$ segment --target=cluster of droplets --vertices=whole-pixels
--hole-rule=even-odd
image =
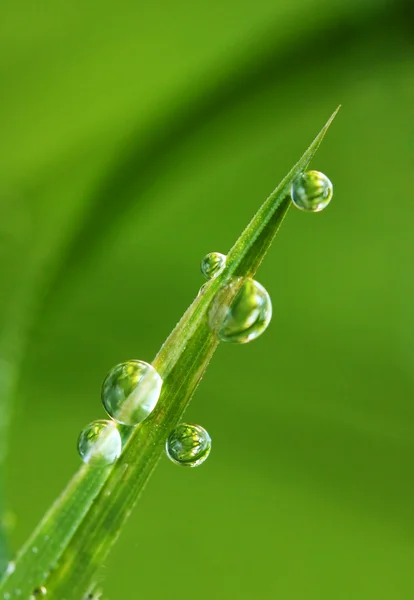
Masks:
[[[106,466],[115,462],[122,452],[122,440],[118,425],[136,426],[146,419],[155,409],[160,395],[163,382],[156,370],[150,364],[136,360],[132,360],[116,366],[110,371],[103,382],[102,391],[102,400],[105,410],[112,419],[106,420],[96,420],[83,429],[78,440],[78,451],[83,461],[87,464],[98,466]],[[207,432],[200,425],[186,424],[181,424],[170,433],[166,445],[167,456],[177,465],[194,467],[203,463],[209,455],[211,447],[211,439]]]
[[[133,427],[139,425],[155,410],[164,382],[153,366],[140,360],[130,360],[114,367],[105,378],[102,388],[102,403],[111,420],[97,420],[90,424],[81,432],[78,442],[79,455],[86,464],[109,465],[116,461],[122,450],[122,440],[118,425]],[[252,278],[230,277],[216,294],[210,306],[208,317],[209,326],[220,341],[244,344],[256,339],[267,329],[272,317],[272,304],[269,294],[263,286]],[[200,425],[181,423],[171,432],[166,443],[166,455],[177,465],[194,467],[204,463],[211,449],[211,437]],[[314,170],[302,173],[294,181],[291,187],[291,199],[296,207],[306,212],[319,212],[329,204],[333,193],[332,183],[324,174]],[[203,257],[200,270],[206,279],[212,280],[223,272],[227,264],[227,256],[218,252],[212,252]],[[206,289],[207,284],[201,288]]]
[[[91,423],[82,430],[78,440],[78,451],[84,463],[100,466],[105,466],[114,463],[120,455],[122,450],[122,439],[119,429],[120,425],[133,427],[138,425],[146,419],[154,410],[160,396],[163,381],[154,367],[146,362],[138,360],[131,360],[120,364],[111,369],[103,382],[101,395],[103,405],[110,418],[109,420],[97,420]]]

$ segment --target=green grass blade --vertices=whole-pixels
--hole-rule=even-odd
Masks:
[[[218,291],[236,276],[253,276],[264,257],[290,205],[290,186],[298,174],[305,170],[318,148],[337,111],[336,111],[299,161],[265,202],[229,253],[226,267],[220,275],[205,285],[160,350],[153,363],[164,381],[161,397],[153,414],[138,427],[132,430],[125,428],[123,434],[125,444],[121,457],[113,466],[104,468],[82,466],[61,496],[46,515],[17,557],[14,572],[7,575],[0,585],[1,598],[11,598],[18,594],[22,598],[29,598],[35,588],[43,585],[48,589],[47,597],[56,600],[82,600],[89,592],[96,574],[164,451],[165,439],[170,431],[180,420],[218,344],[217,339],[209,327],[208,316],[211,303]]]

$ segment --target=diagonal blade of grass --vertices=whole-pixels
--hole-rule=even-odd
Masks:
[[[337,111],[335,112],[299,161],[264,203],[229,253],[226,267],[220,275],[206,284],[162,347],[153,363],[164,381],[161,397],[153,414],[136,429],[123,429],[124,447],[121,457],[113,466],[99,469],[87,466],[82,467],[32,535],[17,557],[14,571],[7,574],[0,587],[3,598],[12,598],[16,593],[23,598],[28,598],[36,587],[45,586],[48,591],[48,597],[57,600],[79,600],[87,594],[96,574],[161,456],[168,433],[180,420],[218,344],[208,322],[209,307],[217,292],[233,278],[253,276],[264,257],[290,205],[290,189],[292,182],[307,166],[317,150]]]

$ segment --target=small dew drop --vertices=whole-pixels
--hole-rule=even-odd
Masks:
[[[14,561],[10,561],[7,566],[6,570],[6,574],[8,575],[12,574],[15,570],[16,566]]]
[[[206,290],[208,286],[208,281],[201,286],[197,295],[197,297],[200,297]]]
[[[36,547],[32,547],[32,552],[35,554],[39,553],[38,552],[38,548],[35,546]]]
[[[211,439],[207,431],[199,425],[183,423],[173,430],[167,439],[166,446],[166,453],[170,460],[176,464],[181,466],[194,467],[201,465],[209,456],[211,449]]]
[[[202,273],[206,279],[211,279],[215,277],[224,269],[226,262],[226,256],[220,253],[216,252],[211,252],[204,257],[201,263],[201,269]]]
[[[35,598],[42,597],[43,597],[47,595],[47,589],[43,586],[37,588],[33,591],[33,595]]]
[[[318,171],[312,170],[302,174],[293,182],[291,190],[291,198],[296,207],[307,212],[318,212],[324,209],[331,201],[333,193],[333,185],[326,175]]]
[[[121,455],[122,445],[121,437],[115,422],[107,420],[98,420],[93,422],[84,428],[81,433],[78,440],[78,451],[83,461],[88,464],[100,465],[100,466],[112,464]]]
[[[146,419],[154,409],[158,401],[163,383],[161,378],[153,366],[143,361],[135,360],[130,360],[114,367],[108,374],[103,383],[102,390],[102,402],[107,413],[118,423],[131,426],[137,425]]]
[[[245,279],[235,279],[222,289],[217,295],[210,310],[209,319],[210,326],[217,334],[218,338],[222,341],[237,343],[247,343],[259,337],[266,329],[270,322],[272,315],[272,306],[270,297],[265,288],[255,280],[249,278]]]

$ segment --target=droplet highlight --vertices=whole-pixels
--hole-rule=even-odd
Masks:
[[[199,425],[182,423],[172,431],[167,439],[166,446],[166,454],[171,461],[180,466],[192,467],[196,467],[202,464],[209,456],[211,449],[211,439],[207,431]]]
[[[12,574],[15,571],[16,565],[14,561],[10,561],[7,565],[5,573],[8,575]]]
[[[35,589],[33,593],[33,595],[35,598],[47,596],[47,589],[43,586],[40,587]]]
[[[209,315],[210,326],[221,341],[236,343],[247,343],[259,337],[266,329],[271,321],[272,313],[272,304],[269,294],[263,286],[251,278],[243,279],[235,279],[221,290],[217,295],[212,304]]]
[[[293,183],[291,189],[291,198],[296,207],[307,212],[318,212],[324,209],[331,201],[333,194],[333,185],[326,175],[316,170],[310,170],[300,175]]]
[[[215,277],[224,269],[226,262],[226,256],[220,253],[216,252],[211,252],[204,257],[201,263],[201,269],[202,273],[206,279],[211,279]]]
[[[108,465],[114,463],[121,453],[122,447],[121,437],[115,422],[111,420],[98,420],[93,422],[83,429],[78,440],[78,451],[82,460],[87,464],[100,465],[98,466]]]
[[[119,423],[125,425],[134,426],[145,420],[153,411],[158,401],[162,386],[162,379],[153,366],[143,361],[135,360],[130,360],[114,367],[108,374],[103,383],[102,390],[102,402],[109,416]]]

